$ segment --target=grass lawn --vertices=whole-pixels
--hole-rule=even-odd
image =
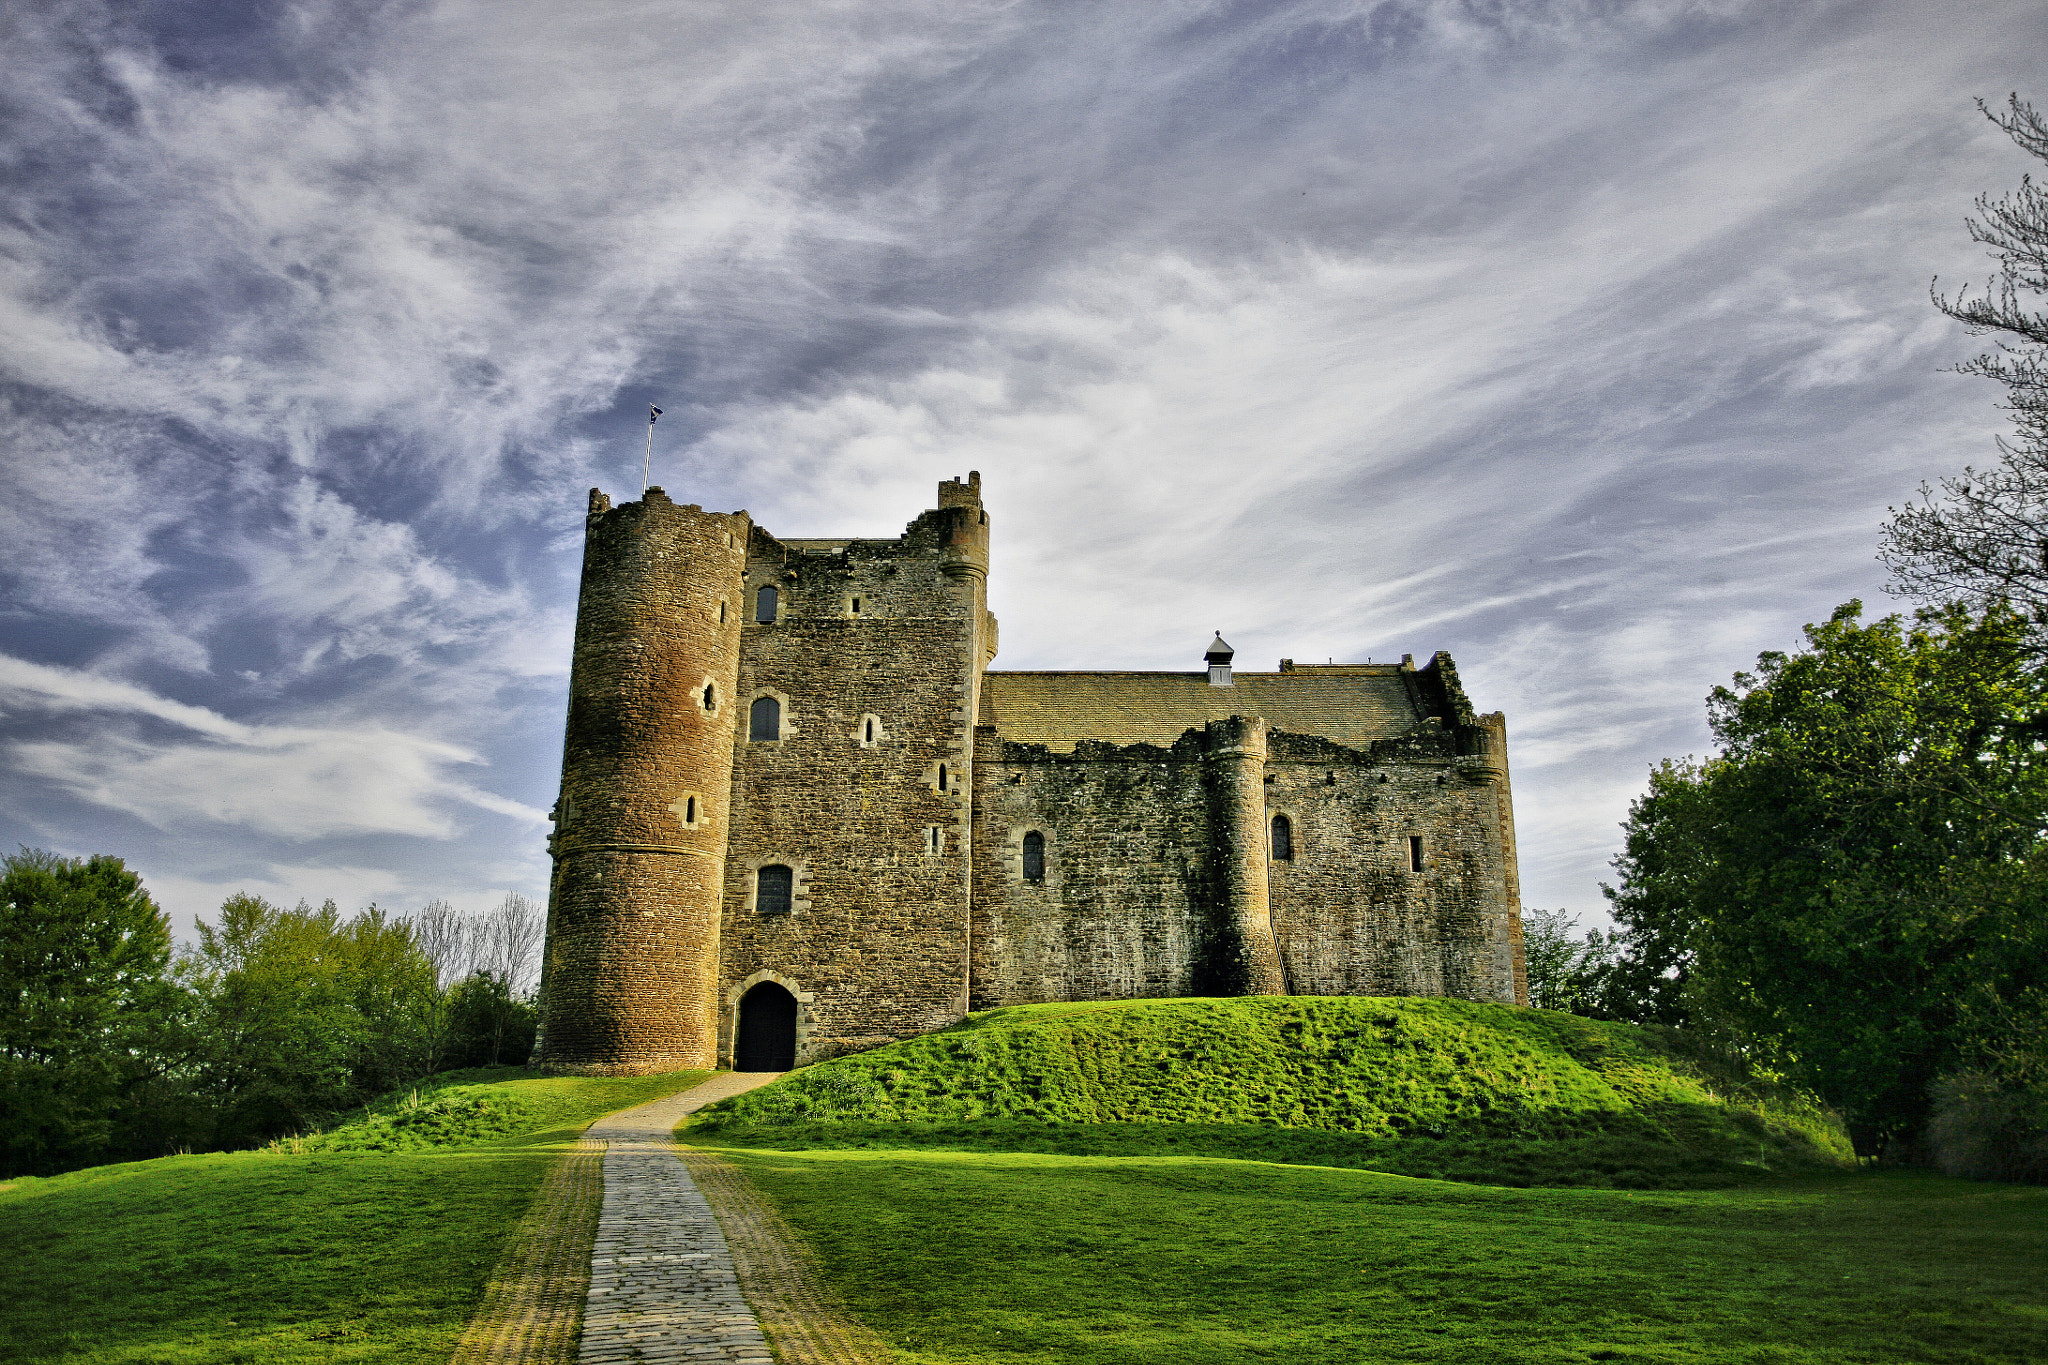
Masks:
[[[802,1150],[728,1147],[697,1137],[740,1166],[814,1245],[835,1288],[911,1362],[953,1365],[1039,1361],[1078,1365],[1245,1362],[1584,1362],[2039,1362],[2048,1356],[2048,1191],[1897,1172],[1837,1173],[1754,1187],[1716,1190],[1508,1189],[1319,1167],[1187,1157],[1112,1157],[964,1151]]]
[[[0,1190],[0,1361],[231,1364],[245,1362],[444,1361],[476,1305],[508,1231],[524,1212],[550,1164],[596,1116],[692,1085],[708,1072],[636,1078],[532,1077],[504,1068],[456,1078],[473,1084],[397,1099],[300,1151],[211,1154],[99,1167],[46,1179],[23,1179]],[[520,1133],[489,1132],[507,1112],[521,1116]]]

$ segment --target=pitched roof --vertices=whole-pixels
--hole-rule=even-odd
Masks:
[[[1211,686],[1205,673],[989,671],[982,681],[980,724],[994,724],[1001,739],[1069,752],[1082,740],[1171,745],[1188,729],[1234,715],[1264,717],[1275,730],[1320,736],[1355,748],[1408,732],[1423,720],[1397,665],[1302,669],[1279,673],[1236,673],[1231,687]]]

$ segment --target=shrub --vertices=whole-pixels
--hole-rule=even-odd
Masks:
[[[1963,1178],[2048,1184],[2048,1085],[2002,1083],[1992,1072],[1974,1071],[1943,1077],[1934,1088],[1934,1114],[1928,1128],[1928,1155],[1942,1173]]]

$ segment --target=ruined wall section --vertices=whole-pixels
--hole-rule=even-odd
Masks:
[[[1278,985],[1261,975],[1240,982],[1228,972],[1245,938],[1232,870],[1244,851],[1223,846],[1238,781],[1218,785],[1216,756],[1242,739],[1222,723],[1186,733],[1172,749],[1083,743],[1070,754],[1000,741],[993,727],[983,727],[976,854],[978,867],[974,1006],[1271,990],[1300,994],[1436,994],[1513,1003],[1521,998],[1503,932],[1510,879],[1501,836],[1501,774],[1464,727],[1433,717],[1413,734],[1362,750],[1307,736],[1268,732],[1260,780],[1266,834],[1275,813],[1288,817],[1292,857],[1264,859],[1266,917],[1278,959]],[[1045,839],[1043,880],[1024,877],[1023,838],[1035,830]]]
[[[1489,959],[1484,970],[1504,993],[1497,998],[1523,1005],[1529,1004],[1522,930],[1517,846],[1514,822],[1504,713],[1476,714],[1465,692],[1454,661],[1448,653],[1438,651],[1424,668],[1414,671],[1411,676],[1422,697],[1457,740],[1459,755],[1483,761],[1495,801],[1485,820],[1500,851],[1499,892],[1483,930]]]
[[[1365,752],[1306,736],[1275,734],[1268,760],[1267,809],[1289,819],[1292,858],[1270,860],[1270,911],[1290,990],[1300,994],[1426,994],[1514,1002],[1513,975],[1504,973],[1496,941],[1503,876],[1493,775],[1484,760],[1461,754],[1457,731],[1432,725],[1413,737],[1377,743]]]
[[[727,855],[721,969],[721,1036],[728,1059],[743,990],[766,973],[791,986],[800,1001],[800,1063],[946,1026],[966,1010],[971,856],[972,725],[981,668],[994,631],[985,604],[987,522],[973,482],[941,485],[941,507],[921,515],[898,540],[787,541],[756,529],[748,547],[734,758],[734,822]],[[778,863],[796,870],[795,904],[787,914],[763,914],[755,902],[758,870]],[[774,696],[781,707],[781,738],[750,741],[746,709],[759,696]],[[759,590],[768,585],[779,594],[774,622],[759,620]]]
[[[1216,914],[1206,755],[1201,731],[1190,731],[1172,748],[1083,742],[1070,754],[999,740],[993,727],[982,727],[977,795],[974,1009],[1028,1003],[1194,995]],[[1043,880],[1025,878],[1024,839],[1034,831],[1044,839]]]
[[[633,1074],[712,1065],[715,1059],[718,943],[740,637],[739,595],[750,525],[746,513],[720,514],[673,504],[659,488],[648,488],[639,502],[616,507],[592,489],[571,676],[561,792],[550,847],[555,860],[543,972],[544,1030],[538,1060],[552,1069],[601,1074]]]

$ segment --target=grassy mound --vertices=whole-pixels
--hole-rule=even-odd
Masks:
[[[549,1127],[569,1115],[562,1102],[572,1092],[539,1079],[520,1066],[498,1066],[444,1072],[410,1089],[397,1091],[342,1116],[318,1132],[270,1143],[268,1151],[301,1154],[321,1152],[399,1152],[472,1145]]]
[[[779,1148],[920,1147],[1107,1155],[1180,1154],[1339,1166],[1504,1185],[1717,1186],[1851,1161],[1850,1145],[1835,1119],[1810,1100],[1737,1075],[1706,1057],[1689,1055],[1677,1034],[1547,1012],[1437,998],[1267,997],[1020,1006],[973,1015],[956,1027],[818,1065],[702,1112],[692,1125],[692,1140]]]

